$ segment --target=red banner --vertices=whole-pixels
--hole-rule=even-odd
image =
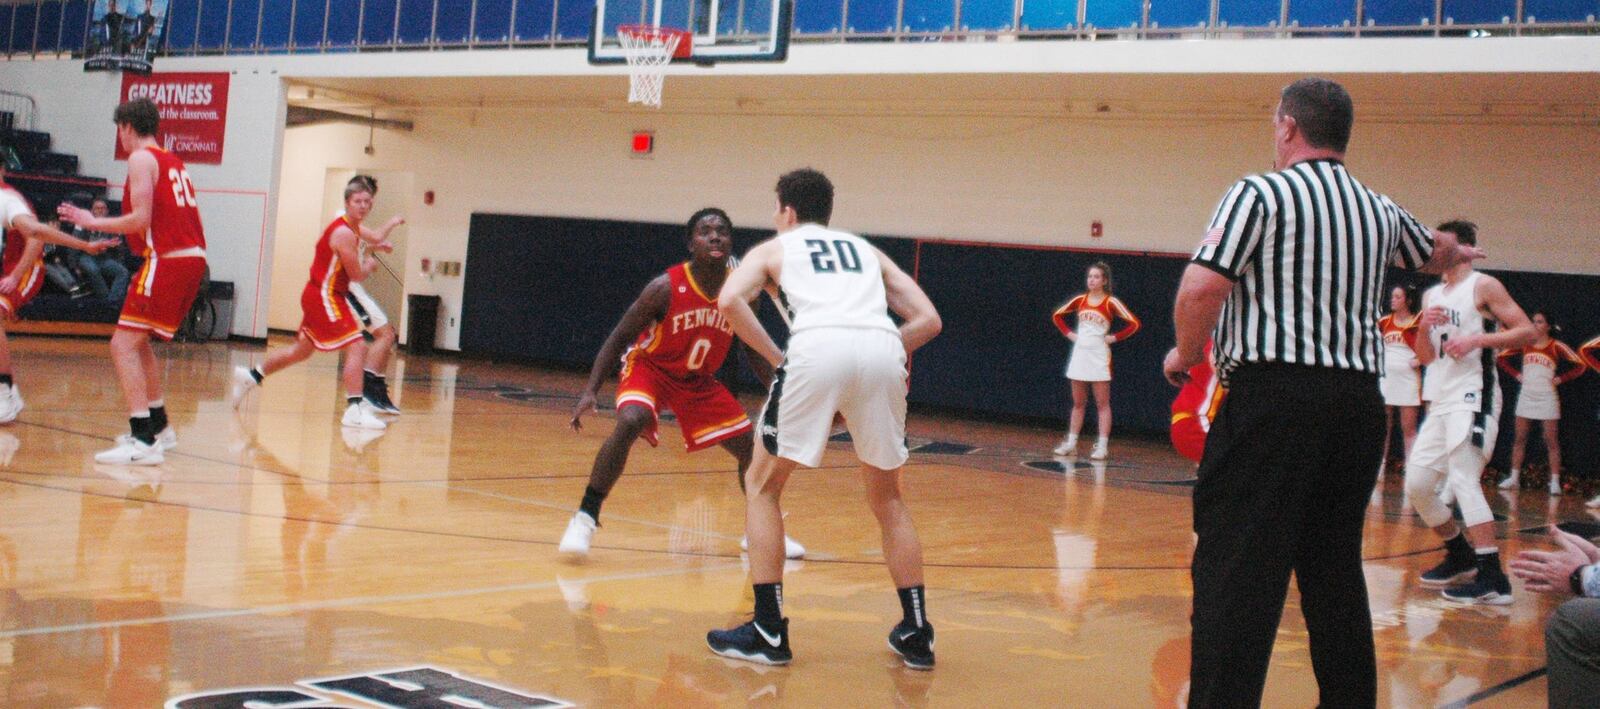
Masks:
[[[161,117],[157,138],[159,144],[186,162],[202,164],[220,164],[222,160],[227,114],[229,73],[155,73],[141,76],[125,71],[123,78],[121,101],[145,98],[152,100],[160,109]],[[128,154],[118,144],[115,159],[125,160]]]

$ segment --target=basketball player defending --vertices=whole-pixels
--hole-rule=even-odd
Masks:
[[[905,426],[908,355],[937,335],[942,325],[934,306],[913,279],[861,237],[827,228],[833,205],[834,187],[822,173],[806,168],[783,175],[777,182],[776,236],[752,249],[729,277],[718,300],[735,333],[778,369],[759,423],[762,443],[746,476],[750,568],[755,600],[755,619],[735,628],[708,632],[707,645],[718,655],[772,665],[786,665],[792,658],[786,620],[782,615],[783,521],[779,502],[783,487],[797,465],[816,467],[821,461],[836,413],[843,415],[853,440],[868,502],[880,525],[885,560],[902,602],[903,620],[889,633],[888,644],[911,669],[932,669],[934,632],[926,618],[921,545],[900,490],[900,469],[906,461]],[[792,323],[787,351],[781,351],[756,318],[748,302],[769,284],[777,286]],[[891,309],[905,320],[898,330],[888,316]]]
[[[63,245],[90,253],[100,253],[116,244],[115,239],[92,243],[83,241],[39,221],[27,200],[22,194],[4,182],[5,166],[0,161],[0,232],[4,235],[0,269],[5,274],[0,279],[0,321],[14,321],[20,308],[39,292],[44,280],[41,259],[45,242]],[[0,424],[13,422],[24,406],[14,381],[10,352],[3,325],[0,325]]]
[[[1495,443],[1501,406],[1494,350],[1521,347],[1533,343],[1537,332],[1498,279],[1475,271],[1470,261],[1446,270],[1442,282],[1424,293],[1420,324],[1415,346],[1417,357],[1426,368],[1423,385],[1432,404],[1407,461],[1405,476],[1407,492],[1421,519],[1445,541],[1446,557],[1440,564],[1420,574],[1423,586],[1444,588],[1444,598],[1465,603],[1510,605],[1513,591],[1502,567],[1494,537],[1493,518],[1479,481]],[[1461,245],[1477,245],[1475,224],[1452,220],[1438,229],[1455,234]],[[1437,491],[1441,480],[1453,492],[1466,527],[1463,533]]]
[[[363,388],[365,399],[375,409],[386,414],[400,414],[400,409],[391,401],[385,373],[397,341],[396,330],[380,306],[360,282],[350,282],[347,299],[361,321],[363,328],[370,338],[363,370]],[[388,239],[394,229],[405,223],[403,216],[395,216],[375,231],[363,223],[360,228],[360,255],[365,256],[368,250],[375,252],[392,253],[394,246]],[[375,200],[378,189],[377,180],[373,176],[357,174],[347,183],[347,187],[359,182],[367,186]]]
[[[361,224],[372,207],[372,193],[367,185],[353,181],[345,188],[345,213],[327,226],[316,244],[309,280],[302,293],[302,323],[293,346],[269,353],[261,367],[236,369],[230,396],[234,408],[238,408],[248,393],[261,384],[265,377],[308,358],[316,351],[345,350],[342,377],[348,404],[341,422],[344,427],[379,430],[387,427],[376,415],[372,405],[363,401],[363,371],[366,349],[360,322],[347,299],[348,283],[361,281],[378,268],[374,258],[360,256],[358,246]]]
[[[114,366],[130,415],[131,434],[117,438],[117,445],[94,456],[98,463],[153,466],[164,461],[163,452],[176,446],[176,435],[169,425],[162,392],[161,371],[150,342],[151,335],[169,342],[190,310],[206,272],[205,240],[193,185],[182,161],[156,144],[160,117],[158,107],[149,99],[138,99],[119,105],[114,114],[119,144],[129,155],[120,217],[96,217],[89,211],[66,203],[57,209],[64,220],[88,230],[126,234],[131,249],[146,261],[132,279],[110,346]]]
[[[622,362],[616,400],[616,425],[597,454],[584,495],[558,546],[559,553],[586,556],[600,516],[600,508],[622,473],[632,444],[640,437],[657,446],[659,409],[675,412],[689,453],[720,445],[737,459],[741,488],[752,458],[753,429],[742,406],[715,376],[732,346],[733,330],[717,308],[716,298],[728,275],[732,246],[732,222],[721,208],[703,208],[690,217],[687,230],[690,261],[674,266],[650,282],[617,324],[596,356],[588,383],[575,406],[570,424],[574,431],[582,430],[581,416],[594,410],[600,386]],[[759,357],[752,357],[752,367],[763,381],[771,381],[771,369]],[[800,544],[785,538],[787,558],[802,558],[806,552]],[[623,355],[623,346],[633,343]]]

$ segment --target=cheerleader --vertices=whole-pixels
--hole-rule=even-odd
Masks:
[[[1600,337],[1596,337],[1580,347],[1579,352],[1582,361],[1590,368],[1600,372]],[[1588,508],[1600,508],[1600,494],[1586,502]]]
[[[1576,352],[1566,345],[1550,336],[1551,326],[1546,313],[1536,311],[1531,318],[1539,337],[1532,346],[1504,351],[1497,357],[1500,368],[1522,383],[1515,411],[1515,433],[1511,456],[1511,473],[1498,487],[1503,490],[1518,489],[1528,434],[1535,422],[1540,422],[1549,460],[1549,495],[1561,495],[1560,479],[1561,459],[1558,432],[1560,409],[1557,387],[1583,374],[1587,369]]]
[[[1405,457],[1409,458],[1412,446],[1417,436],[1421,389],[1420,363],[1413,350],[1419,323],[1418,315],[1419,295],[1414,287],[1397,285],[1390,290],[1390,313],[1381,318],[1378,323],[1384,346],[1384,370],[1380,379],[1380,388],[1386,411],[1386,423],[1383,452],[1380,462],[1380,475],[1389,463],[1389,448],[1393,430],[1397,420],[1402,432]]]
[[[1089,266],[1086,278],[1087,292],[1074,297],[1053,313],[1053,323],[1074,346],[1064,375],[1070,380],[1073,404],[1067,436],[1054,451],[1058,455],[1074,455],[1091,388],[1097,407],[1098,438],[1090,457],[1094,460],[1106,459],[1111,422],[1111,409],[1109,395],[1112,368],[1110,345],[1128,338],[1140,328],[1139,320],[1112,293],[1112,277],[1110,267],[1102,261]],[[1067,317],[1076,313],[1076,329],[1068,326]],[[1121,330],[1111,333],[1112,326],[1120,319],[1124,324]]]

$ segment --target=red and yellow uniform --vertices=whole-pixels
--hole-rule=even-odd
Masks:
[[[13,220],[22,215],[34,216],[34,212],[25,197],[9,185],[0,182],[0,229],[3,233],[3,251],[0,255],[0,274],[11,275],[18,265],[27,242],[21,231],[13,227]],[[17,291],[9,294],[0,294],[0,316],[8,320],[16,319],[18,310],[40,291],[43,281],[43,265],[37,259],[26,274],[19,274]]]
[[[637,339],[624,356],[616,400],[618,410],[626,406],[641,406],[650,410],[654,420],[640,435],[653,446],[658,444],[657,426],[661,409],[671,410],[677,417],[689,452],[701,450],[748,431],[752,426],[742,406],[715,376],[729,352],[733,340],[732,327],[718,309],[716,299],[702,290],[685,263],[669,268],[670,302],[665,316]]]
[[[1053,314],[1052,321],[1064,336],[1075,332],[1076,338],[1065,373],[1066,377],[1074,381],[1111,381],[1112,364],[1109,337],[1120,343],[1138,331],[1141,323],[1120,300],[1108,294],[1103,295],[1098,302],[1094,302],[1089,294],[1081,294],[1071,299]],[[1076,329],[1068,327],[1067,317],[1076,313]],[[1111,328],[1118,320],[1124,323],[1121,330],[1111,334]]]
[[[1170,429],[1170,438],[1175,449],[1186,458],[1198,463],[1203,455],[1205,443],[1211,424],[1215,419],[1227,391],[1216,375],[1211,364],[1212,347],[1208,342],[1204,359],[1188,371],[1189,380],[1180,390],[1171,407],[1172,413]]]
[[[1421,405],[1422,378],[1419,368],[1412,366],[1416,359],[1413,347],[1418,337],[1421,315],[1413,315],[1409,321],[1402,322],[1391,312],[1378,320],[1384,351],[1384,369],[1380,378],[1380,390],[1386,406],[1415,407]]]
[[[1579,349],[1579,353],[1583,362],[1596,371],[1600,373],[1600,337],[1596,337],[1583,345]]]
[[[1557,340],[1552,339],[1543,346],[1528,346],[1523,348],[1503,351],[1496,358],[1500,368],[1515,379],[1527,385],[1525,375],[1535,376],[1553,386],[1560,386],[1580,376],[1587,370],[1584,361],[1572,348]],[[1585,347],[1586,349],[1600,342],[1599,338]]]
[[[1379,318],[1378,324],[1385,346],[1402,346],[1408,349],[1413,347],[1419,333],[1420,315],[1413,315],[1410,321],[1403,323],[1398,320],[1392,312]]]
[[[148,331],[165,340],[170,340],[187,315],[206,273],[205,240],[192,182],[182,161],[163,149],[152,146],[145,148],[155,159],[158,167],[153,189],[150,222],[145,234],[131,236],[126,240],[134,253],[145,258],[144,266],[132,277],[118,325],[123,328]],[[123,205],[132,205],[130,187],[124,184]]]
[[[330,222],[316,244],[308,282],[302,293],[302,322],[299,332],[308,338],[315,348],[324,351],[337,350],[361,338],[361,322],[350,307],[347,296],[350,282],[344,265],[330,243],[333,234],[343,226],[358,234],[358,227],[351,225],[343,215]]]

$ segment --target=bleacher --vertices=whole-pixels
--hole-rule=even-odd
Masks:
[[[74,197],[105,197],[107,192],[107,179],[78,174],[78,156],[52,152],[51,134],[36,129],[29,101],[16,94],[0,95],[0,155],[7,163],[6,181],[29,199],[41,219],[49,219],[59,204]],[[22,321],[7,328],[11,331],[59,334],[108,335],[119,311],[118,304],[95,298],[76,298],[46,285],[42,292],[21,309]]]
[[[1594,34],[1600,31],[1600,0],[1148,0],[795,0],[794,40],[798,42],[957,40],[994,37],[1183,38],[1258,36],[1317,36]],[[376,51],[583,45],[590,30],[594,0],[303,0],[293,3],[258,0],[170,0],[163,51],[170,55]],[[10,57],[82,53],[90,28],[90,0],[35,0],[0,5],[0,53]]]

